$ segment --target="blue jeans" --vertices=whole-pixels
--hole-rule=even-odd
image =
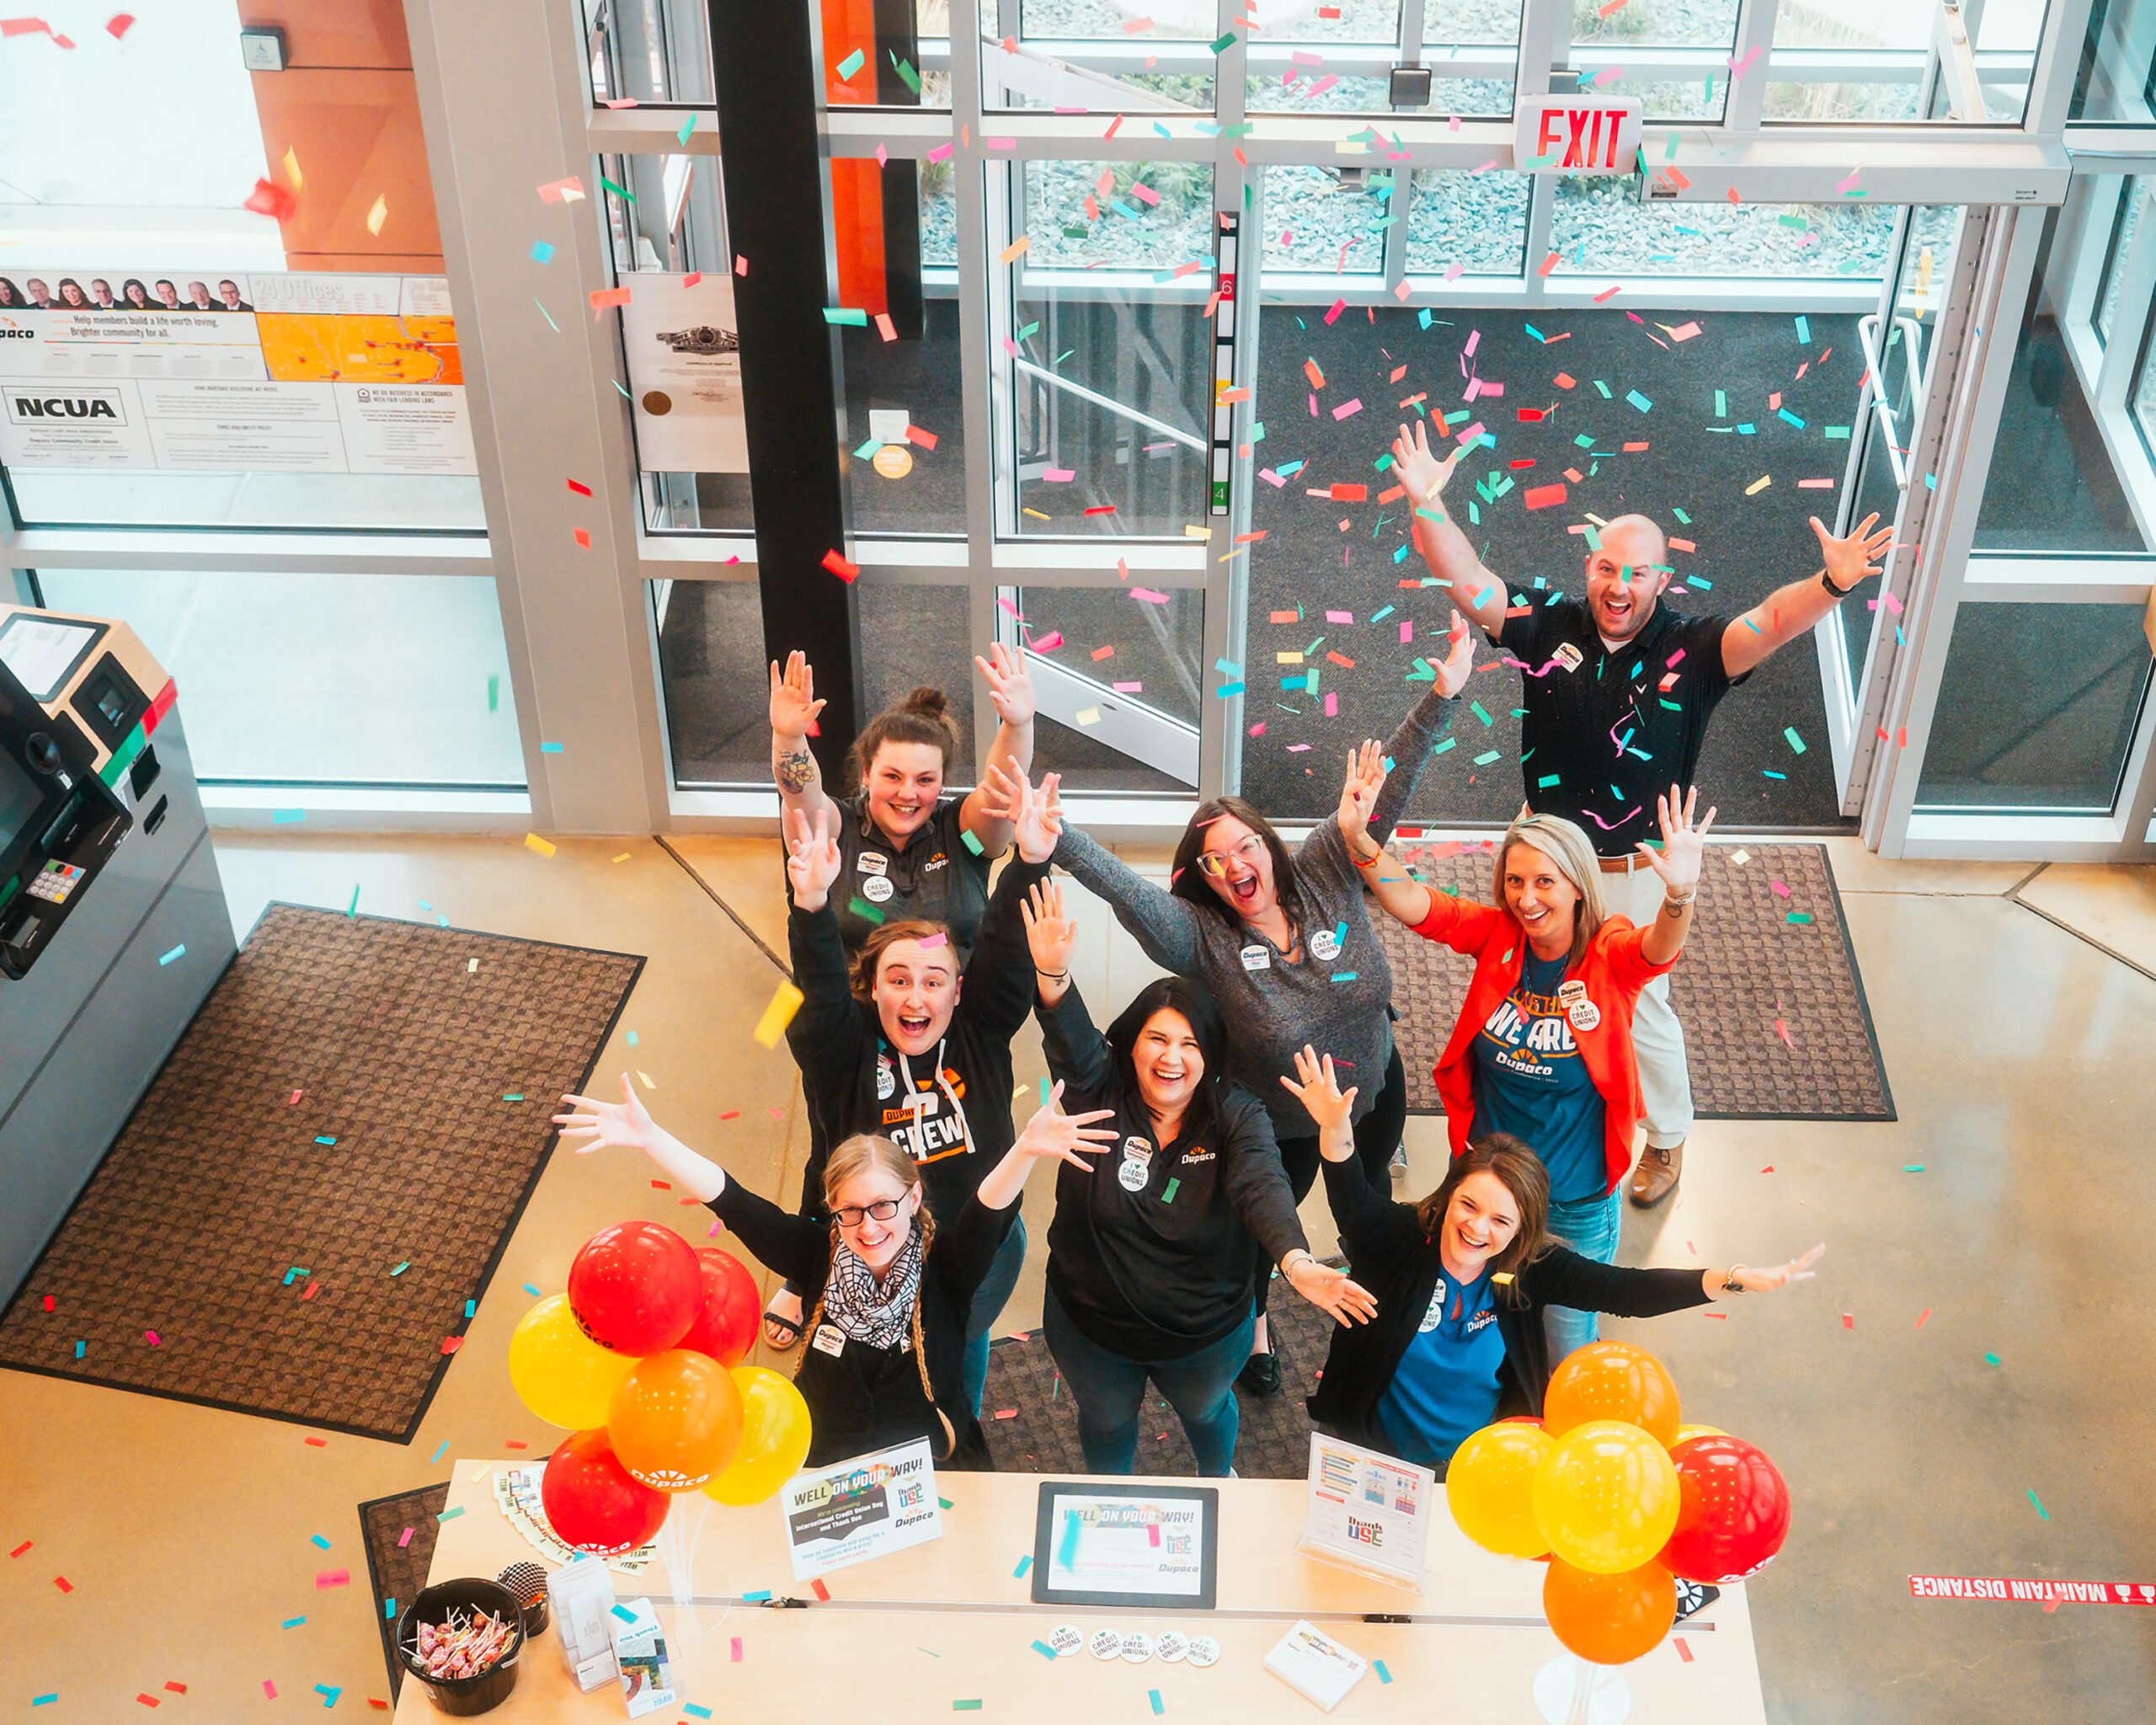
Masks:
[[[990,1357],[990,1332],[1014,1290],[1022,1268],[1028,1238],[1022,1215],[1013,1218],[1011,1227],[971,1305],[963,1366],[963,1391],[975,1418],[979,1418]]]
[[[1606,1196],[1575,1203],[1552,1203],[1550,1211],[1548,1231],[1579,1254],[1606,1264],[1614,1263],[1620,1236],[1621,1214],[1620,1193],[1613,1192]],[[1597,1315],[1554,1305],[1544,1307],[1545,1331],[1553,1370],[1572,1351],[1598,1339]]]
[[[1254,1310],[1228,1336],[1192,1354],[1164,1361],[1139,1361],[1110,1352],[1082,1334],[1049,1288],[1044,1299],[1043,1332],[1052,1356],[1077,1406],[1081,1445],[1087,1471],[1125,1476],[1134,1471],[1146,1384],[1149,1375],[1179,1416],[1202,1477],[1225,1477],[1230,1470],[1239,1430],[1239,1407],[1233,1391],[1234,1379],[1251,1354],[1255,1327]]]

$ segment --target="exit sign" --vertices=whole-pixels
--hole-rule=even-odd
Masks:
[[[1523,96],[1515,106],[1515,166],[1524,171],[1596,174],[1630,174],[1632,170],[1641,131],[1642,109],[1637,98],[1604,98],[1589,93]]]

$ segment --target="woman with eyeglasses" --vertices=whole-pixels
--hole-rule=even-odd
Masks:
[[[1628,1172],[1643,1105],[1630,1025],[1641,991],[1674,966],[1689,932],[1712,808],[1694,825],[1696,793],[1672,789],[1657,800],[1662,847],[1637,846],[1662,882],[1666,896],[1650,927],[1604,910],[1598,855],[1586,833],[1562,817],[1529,814],[1514,822],[1497,847],[1492,905],[1433,890],[1415,879],[1347,809],[1342,825],[1358,866],[1385,911],[1422,936],[1474,959],[1476,966],[1458,1023],[1433,1075],[1446,1112],[1453,1154],[1492,1133],[1508,1134],[1532,1146],[1549,1169],[1550,1231],[1588,1259],[1614,1263],[1620,1226],[1619,1188]],[[1593,1312],[1555,1303],[1547,1308],[1550,1357],[1560,1359],[1598,1335]]]
[[[1310,1252],[1265,1108],[1225,1076],[1226,1028],[1204,985],[1187,977],[1160,978],[1143,987],[1102,1036],[1070,979],[1075,925],[1065,914],[1061,884],[1050,879],[1033,887],[1026,911],[1049,1071],[1077,1106],[1107,1109],[1121,1154],[1057,1170],[1055,1214],[1049,1231],[1043,1333],[1075,1406],[1086,1470],[1122,1475],[1134,1471],[1148,1381],[1175,1407],[1203,1477],[1230,1474],[1241,1420],[1233,1382],[1250,1353],[1256,1273],[1275,1266],[1296,1291],[1342,1322],[1367,1322],[1376,1309],[1365,1291]]]
[[[766,1266],[798,1279],[811,1300],[810,1338],[796,1374],[814,1429],[806,1465],[816,1466],[926,1436],[940,1466],[965,1471],[993,1469],[977,1412],[963,1390],[963,1360],[976,1294],[995,1261],[1033,1160],[1050,1156],[1081,1167],[1114,1135],[1097,1125],[1105,1112],[1067,1115],[1043,1108],[938,1229],[915,1157],[880,1134],[851,1135],[833,1149],[820,1175],[828,1224],[795,1215],[731,1181],[723,1170],[654,1124],[624,1074],[619,1105],[571,1094],[563,1100],[577,1111],[554,1117],[579,1149],[640,1149],[675,1186],[704,1201]]]
[[[1226,1074],[1261,1101],[1271,1118],[1283,1166],[1298,1202],[1315,1181],[1319,1149],[1309,1120],[1277,1085],[1297,1048],[1318,1039],[1359,1077],[1355,1135],[1358,1153],[1381,1171],[1399,1146],[1406,1111],[1405,1079],[1390,1029],[1391,973],[1366,913],[1362,883],[1336,814],[1320,822],[1292,856],[1265,816],[1239,796],[1202,803],[1177,847],[1168,889],[1153,884],[1076,828],[1062,831],[1052,859],[1105,901],[1155,964],[1203,982],[1218,1005],[1230,1032]],[[1375,834],[1390,835],[1445,723],[1445,708],[1471,674],[1474,644],[1464,617],[1454,615],[1446,659],[1434,665],[1433,684],[1382,748],[1372,740],[1350,754],[1341,808],[1365,795],[1361,823]],[[1277,1394],[1282,1381],[1265,1316],[1272,1267],[1262,1267],[1256,1282],[1254,1347],[1238,1381],[1256,1394]],[[1016,808],[1017,789],[1009,774],[994,775],[1001,809]],[[1055,781],[1049,777],[1042,811],[1055,807]],[[1396,763],[1389,779],[1380,762]]]
[[[801,1215],[820,1231],[825,1223],[826,1148],[862,1133],[888,1138],[919,1165],[931,1210],[953,1217],[1013,1141],[1011,1039],[1031,1012],[1033,983],[1020,909],[1027,887],[1048,873],[1044,851],[1011,860],[991,896],[971,960],[960,965],[947,925],[918,918],[893,919],[877,927],[849,960],[831,902],[844,858],[829,811],[814,822],[798,811],[786,817],[792,909],[787,925],[795,985],[805,997],[785,1032],[802,1077],[812,1129]],[[975,1294],[962,1374],[966,1407],[976,1411],[986,1376],[990,1329],[1016,1284],[1025,1252],[1023,1227],[1001,1232],[995,1260]]]

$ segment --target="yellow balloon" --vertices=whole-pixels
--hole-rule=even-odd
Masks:
[[[1538,1558],[1550,1548],[1534,1520],[1532,1487],[1540,1467],[1556,1443],[1540,1425],[1515,1422],[1493,1424],[1471,1434],[1455,1450],[1448,1467],[1445,1486],[1449,1506],[1458,1525],[1471,1541],[1491,1551],[1515,1557]]]
[[[1684,1423],[1678,1427],[1668,1446],[1672,1450],[1678,1445],[1694,1438],[1704,1436],[1728,1435],[1721,1429],[1702,1423]]]
[[[612,1391],[638,1362],[636,1357],[611,1352],[590,1342],[575,1320],[565,1293],[542,1299],[519,1322],[510,1343],[509,1364],[513,1386],[526,1407],[544,1421],[574,1430],[604,1426]]]
[[[1534,1519],[1552,1553],[1578,1568],[1597,1573],[1615,1573],[1634,1568],[1658,1554],[1675,1525],[1682,1500],[1677,1475],[1665,1449],[1642,1429],[1625,1422],[1597,1419],[1574,1428],[1558,1439],[1535,1475],[1532,1494]]]
[[[743,1405],[741,1439],[732,1463],[705,1484],[704,1493],[721,1503],[739,1506],[758,1503],[773,1497],[801,1467],[811,1445],[812,1427],[808,1407],[791,1379],[763,1367],[743,1365],[730,1370]]]

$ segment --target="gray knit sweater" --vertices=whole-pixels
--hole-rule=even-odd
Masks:
[[[1353,1115],[1358,1119],[1374,1106],[1394,1050],[1389,1010],[1392,987],[1390,970],[1368,916],[1364,885],[1334,814],[1315,827],[1294,859],[1305,914],[1301,957],[1289,964],[1273,944],[1220,904],[1199,906],[1148,881],[1080,830],[1067,829],[1051,859],[1104,900],[1155,964],[1206,983],[1225,1016],[1230,1045],[1228,1076],[1262,1101],[1282,1140],[1312,1135],[1315,1124],[1280,1079],[1294,1072],[1293,1055],[1306,1044],[1334,1056],[1342,1087],[1358,1086]],[[1445,724],[1448,700],[1433,686],[1385,745],[1393,766],[1369,821],[1369,831],[1381,843],[1389,837]]]

